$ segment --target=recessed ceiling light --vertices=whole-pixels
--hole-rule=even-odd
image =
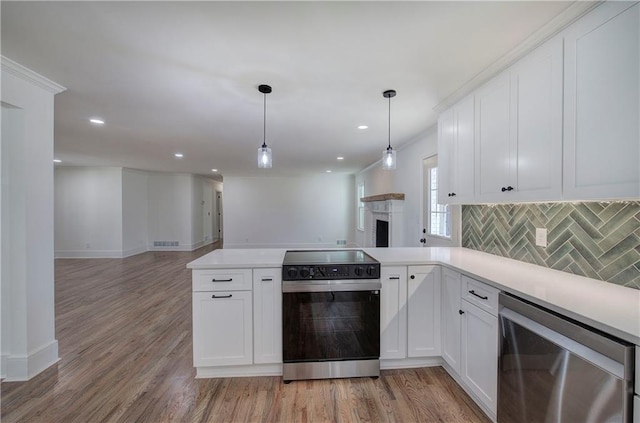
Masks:
[[[105,123],[104,120],[97,118],[92,118],[91,117],[90,122],[99,125],[103,125]]]
[[[339,157],[338,155],[337,160],[344,160],[344,157],[340,156]]]
[[[173,155],[177,158],[181,158],[185,156],[181,153],[176,153]]]
[[[59,159],[53,159],[53,162],[56,163],[61,163],[61,160]]]
[[[217,172],[218,170],[219,169],[214,169],[216,168],[210,170],[213,172]]]
[[[326,170],[326,173],[332,173],[332,170]]]
[[[358,129],[368,129],[368,126],[366,125],[362,125],[358,126]]]

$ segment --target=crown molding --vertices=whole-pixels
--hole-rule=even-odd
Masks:
[[[13,75],[23,80],[39,87],[54,94],[57,94],[66,90],[66,88],[35,72],[4,56],[0,56],[1,67],[2,71]]]
[[[529,53],[546,41],[559,33],[572,23],[599,5],[604,1],[576,1],[525,40],[523,42],[469,80],[433,108],[433,110],[439,113],[445,110],[479,87]]]

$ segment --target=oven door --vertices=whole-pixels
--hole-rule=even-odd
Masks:
[[[283,363],[295,363],[358,360],[378,360],[380,352],[380,280],[367,281],[283,281]]]

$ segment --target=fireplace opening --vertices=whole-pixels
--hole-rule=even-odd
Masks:
[[[377,219],[376,222],[376,234],[375,247],[389,247],[389,222]]]

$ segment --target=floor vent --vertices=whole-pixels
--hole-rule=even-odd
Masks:
[[[154,241],[153,244],[154,247],[175,247],[179,246],[179,242],[177,241]]]

